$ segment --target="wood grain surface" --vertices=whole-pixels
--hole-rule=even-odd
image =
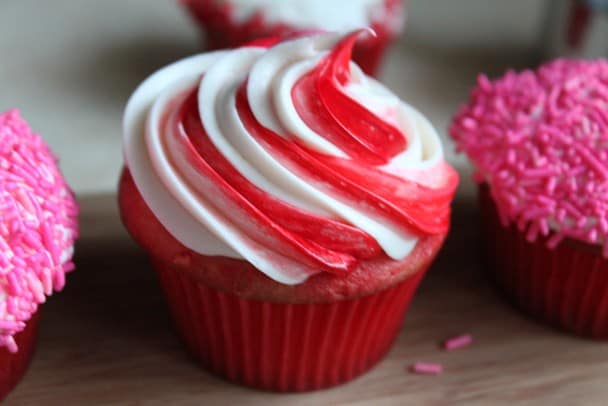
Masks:
[[[77,271],[70,276],[65,291],[51,298],[44,306],[38,349],[29,371],[22,382],[6,401],[7,405],[208,405],[242,404],[261,405],[302,405],[363,404],[386,405],[498,405],[503,404],[604,405],[608,395],[608,353],[605,344],[572,337],[531,321],[507,304],[487,281],[478,263],[475,207],[471,202],[460,200],[455,207],[453,233],[420,289],[409,312],[404,328],[388,357],[369,373],[351,383],[329,390],[305,394],[283,395],[259,392],[236,386],[208,374],[189,359],[174,334],[153,273],[148,267],[145,256],[131,243],[120,225],[113,196],[98,196],[83,199],[82,236],[77,248]],[[453,352],[442,352],[439,346],[441,339],[464,332],[473,333],[476,342],[470,348]],[[436,377],[414,375],[407,372],[407,366],[416,361],[442,362],[445,368],[444,374]]]

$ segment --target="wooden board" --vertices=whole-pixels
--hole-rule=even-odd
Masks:
[[[156,282],[143,254],[131,243],[120,225],[113,196],[97,196],[83,199],[82,236],[77,249],[77,271],[70,276],[65,291],[51,298],[44,306],[37,354],[26,377],[5,402],[10,405],[41,405],[142,404],[151,405],[250,404],[254,405],[405,404],[413,405],[494,404],[601,405],[608,396],[608,353],[605,344],[568,336],[528,320],[506,303],[488,283],[478,264],[475,206],[467,201],[457,201],[452,235],[422,286],[409,312],[403,331],[387,358],[369,373],[351,383],[329,390],[307,394],[281,395],[259,392],[233,385],[208,374],[189,359],[174,335]],[[474,333],[475,343],[468,349],[448,353],[438,349],[441,339],[464,332]],[[445,374],[435,377],[412,375],[405,370],[409,364],[420,360],[444,363]]]

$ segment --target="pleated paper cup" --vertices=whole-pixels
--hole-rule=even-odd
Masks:
[[[15,341],[18,347],[18,352],[14,353],[9,352],[6,347],[0,347],[0,401],[4,399],[19,382],[22,378],[27,370],[35,349],[38,329],[40,310],[33,314],[23,330],[14,336]]]
[[[604,340],[608,339],[608,262],[602,255],[600,247],[571,240],[564,240],[554,249],[547,248],[547,237],[540,237],[534,242],[527,241],[525,233],[518,230],[516,226],[504,227],[500,221],[496,205],[490,195],[489,188],[485,185],[480,188],[479,199],[482,218],[482,235],[485,248],[485,258],[488,269],[499,287],[517,307],[537,319],[560,329],[580,336]]]
[[[230,381],[263,390],[283,392],[309,391],[330,387],[351,380],[372,367],[386,354],[398,333],[405,313],[426,270],[420,270],[403,281],[376,293],[350,300],[337,301],[332,303],[276,303],[242,298],[207,286],[191,277],[188,273],[158,261],[154,264],[177,330],[190,352],[206,369]]]

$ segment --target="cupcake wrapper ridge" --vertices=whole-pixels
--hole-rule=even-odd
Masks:
[[[174,269],[169,265],[156,262],[155,267],[178,332],[191,354],[213,373],[234,382],[264,390],[283,392],[309,391],[330,387],[351,380],[372,367],[385,355],[400,330],[404,314],[426,270],[421,270],[401,283],[380,292],[357,299],[324,304],[287,304],[264,302],[246,299],[208,287],[190,278],[185,272]]]

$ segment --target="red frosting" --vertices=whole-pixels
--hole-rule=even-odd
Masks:
[[[457,174],[446,164],[432,170],[443,171],[444,183],[431,187],[383,172],[378,168],[406,148],[406,138],[398,129],[387,123],[348,96],[342,89],[350,80],[350,52],[358,33],[354,33],[343,41],[307,75],[302,78],[293,90],[293,98],[297,111],[306,123],[351,156],[346,158],[325,155],[299,143],[296,137],[283,137],[262,126],[254,117],[246,96],[246,81],[241,85],[237,98],[237,111],[250,134],[286,167],[316,185],[324,185],[329,195],[336,196],[342,201],[356,202],[357,210],[362,210],[420,237],[446,233],[449,226],[450,204],[457,182]],[[219,210],[230,214],[230,218],[252,238],[276,251],[313,267],[337,274],[349,273],[360,260],[387,257],[370,235],[338,219],[323,217],[305,211],[267,193],[246,179],[216,148],[206,133],[200,119],[195,88],[171,118],[176,136],[167,140],[195,169],[194,178],[205,187],[205,197]]]

